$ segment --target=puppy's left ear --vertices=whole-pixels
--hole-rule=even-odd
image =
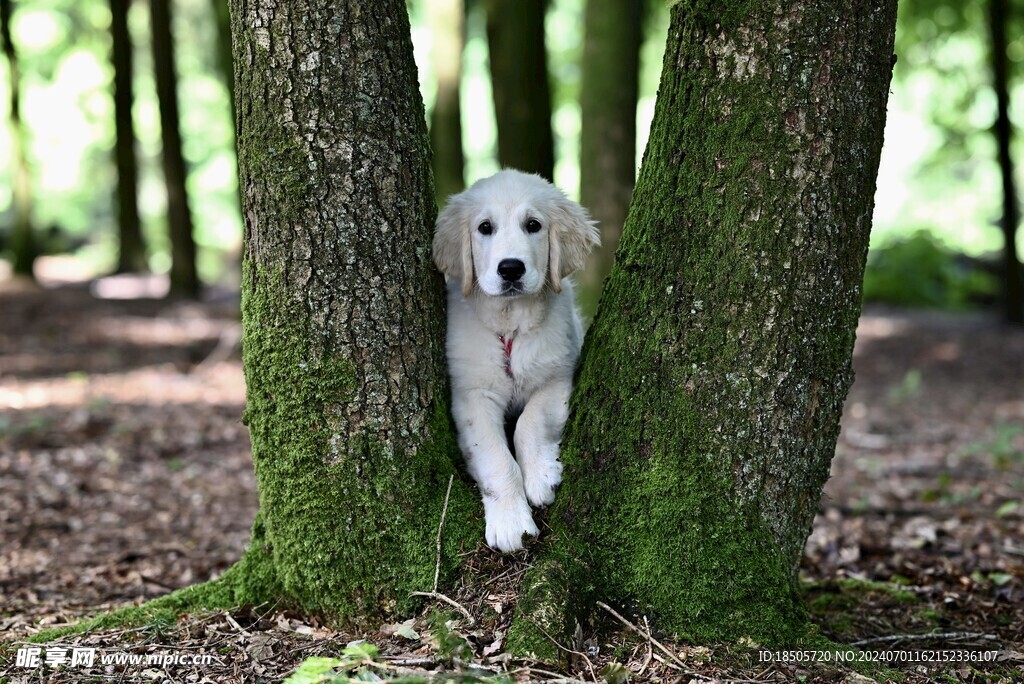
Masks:
[[[592,249],[600,243],[600,235],[595,223],[583,207],[566,197],[562,197],[555,202],[550,216],[551,222],[549,229],[549,278],[552,289],[556,292],[561,292],[561,279],[571,273],[584,267],[587,257]]]

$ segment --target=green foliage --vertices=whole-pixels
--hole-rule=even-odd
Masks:
[[[989,299],[998,291],[998,283],[995,277],[943,245],[933,234],[924,230],[919,230],[906,237],[898,237],[869,252],[864,284],[864,301],[905,306],[919,306],[955,309],[963,309],[979,301]]]
[[[901,0],[896,37],[896,61],[876,207],[873,247],[895,237],[906,236],[921,225],[951,247],[974,256],[1000,249],[1003,240],[995,222],[1000,212],[1000,185],[992,127],[997,111],[991,86],[990,39],[987,23],[988,0]],[[1024,2],[1012,0],[1008,53],[1011,64],[1010,84],[1015,102],[1022,92],[1021,65],[1024,54]],[[1018,160],[1024,152],[1024,146],[1018,137],[1012,150]],[[1018,233],[1018,248],[1024,247],[1024,233]]]
[[[888,394],[889,403],[894,404],[899,404],[914,398],[920,393],[923,377],[921,371],[916,368],[910,368],[904,375],[901,381],[890,388]]]
[[[432,646],[436,655],[440,658],[450,663],[456,660],[467,660],[473,656],[473,650],[465,636],[449,628],[444,614],[435,613],[430,617],[431,627],[431,636]]]
[[[996,469],[1005,470],[1017,463],[1024,462],[1024,427],[1014,423],[998,423],[993,427],[994,433],[989,439],[979,441],[969,446],[966,451],[966,455],[989,455]]]
[[[606,684],[624,684],[629,681],[632,672],[621,663],[616,661],[612,661],[602,667],[598,674]]]
[[[428,684],[433,682],[450,684],[512,684],[513,680],[506,675],[478,674],[471,671],[447,672],[436,674],[425,671],[422,675],[396,674],[391,671],[386,662],[379,659],[380,651],[376,646],[365,641],[351,642],[343,651],[341,657],[311,657],[306,659],[291,676],[284,680],[284,684],[347,684],[357,682],[389,682],[393,684]]]
[[[332,674],[334,670],[343,664],[342,659],[325,657],[310,657],[305,660],[294,673],[285,680],[283,684],[315,684],[338,679]]]
[[[378,660],[381,651],[374,644],[361,640],[349,643],[343,650],[341,658],[327,657],[311,657],[306,659],[293,674],[286,679],[284,684],[307,684],[353,682],[382,681],[378,674],[382,669]]]
[[[1021,442],[1018,438],[1024,433],[1024,427],[1012,424],[1001,424],[996,427],[996,433],[991,446],[991,454],[996,467],[1000,469],[1008,469],[1015,463],[1024,462],[1024,449],[1017,445]]]
[[[78,254],[100,270],[114,265],[116,232],[113,196],[117,177],[112,156],[114,129],[110,55],[110,12],[108,0],[41,0],[19,3],[12,26],[22,72],[22,107],[30,138],[29,153],[34,185],[34,218],[41,231],[58,230],[47,237],[53,249],[80,247]],[[199,267],[205,280],[222,277],[229,253],[238,251],[241,235],[230,102],[217,59],[215,21],[210,0],[176,0],[175,31],[184,153],[189,169],[188,181],[200,250]],[[134,44],[134,118],[140,173],[139,199],[145,236],[152,249],[150,266],[160,273],[169,266],[162,173],[160,169],[160,131],[149,46],[148,9],[146,3],[133,3],[128,18]],[[11,202],[8,126],[2,125],[0,133],[0,214],[4,215]],[[0,69],[0,93],[8,93],[7,68]],[[7,222],[0,218],[0,233]],[[6,114],[6,100],[0,110]]]

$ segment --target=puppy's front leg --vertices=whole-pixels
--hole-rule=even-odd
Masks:
[[[458,430],[459,444],[467,463],[468,470],[480,488],[484,504],[487,544],[504,552],[522,549],[522,534],[536,536],[538,531],[525,495],[521,470],[507,446],[504,430],[504,407],[487,391],[455,391],[452,410]]]
[[[561,481],[562,465],[558,458],[562,431],[568,415],[568,403],[572,389],[571,380],[554,380],[540,389],[531,396],[517,422],[514,438],[517,458],[522,469],[525,493],[529,503],[535,506],[549,505],[554,501],[556,488]]]

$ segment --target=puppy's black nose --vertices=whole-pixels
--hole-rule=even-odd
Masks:
[[[522,260],[509,258],[501,260],[497,268],[498,273],[503,280],[511,282],[518,280],[522,277],[526,270],[525,265]]]

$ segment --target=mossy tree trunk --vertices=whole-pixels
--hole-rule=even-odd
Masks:
[[[112,48],[111,57],[114,73],[113,94],[115,114],[115,147],[114,154],[117,171],[118,257],[117,272],[140,272],[148,270],[138,208],[138,179],[133,112],[133,49],[127,18],[131,0],[110,0]]]
[[[261,506],[251,546],[229,579],[241,601],[280,597],[341,622],[368,624],[410,607],[410,591],[431,589],[435,566],[435,540],[449,478],[459,454],[450,425],[444,351],[443,281],[432,263],[430,246],[435,210],[425,118],[418,85],[404,0],[232,0],[241,181],[246,228],[242,288],[247,411]],[[471,522],[479,508],[457,476],[444,529],[446,570],[451,570],[458,549],[481,538],[483,529]]]
[[[639,53],[642,41],[643,0],[588,0],[586,5],[580,103],[582,119],[580,165],[580,200],[598,222],[603,244],[592,252],[585,269],[579,276],[579,298],[585,317],[593,315],[604,279],[610,271],[627,213],[636,175],[636,113],[638,93]]]
[[[730,640],[746,636],[776,645],[800,638],[806,618],[796,591],[796,572],[835,450],[842,404],[852,380],[851,362],[892,64],[896,0],[738,0],[728,3],[694,0],[673,6],[660,90],[650,139],[615,263],[585,345],[562,447],[566,473],[551,514],[550,545],[525,581],[511,643],[517,650],[553,655],[553,648],[536,626],[556,635],[572,626],[563,607],[573,595],[583,608],[588,600],[632,601],[663,630],[697,640]]]
[[[177,80],[172,25],[172,0],[150,0],[153,64],[160,115],[162,147],[162,165],[167,196],[168,230],[171,248],[170,288],[173,294],[194,298],[198,296],[200,287],[196,264],[196,244],[193,232],[193,223],[187,193],[187,169],[183,155],[177,89]]]
[[[1007,26],[1010,20],[1010,3],[1006,0],[988,0],[988,13],[991,42],[990,55],[992,67],[993,88],[996,96],[997,112],[994,128],[1001,177],[1002,201],[1002,211],[1000,222],[1004,240],[1003,253],[1004,291],[1003,300],[1005,321],[1014,324],[1024,324],[1024,277],[1016,247],[1016,236],[1020,213],[1012,153],[1013,126],[1010,116],[1010,62],[1007,52],[1008,47]]]
[[[21,85],[19,63],[11,32],[11,22],[14,8],[11,0],[0,0],[0,40],[8,67],[9,97],[9,118],[13,175],[12,189],[14,214],[14,224],[11,231],[12,270],[15,274],[34,278],[33,268],[38,251],[33,229],[32,212],[31,174],[28,158],[28,133],[21,115]]]
[[[433,155],[433,173],[437,202],[440,207],[449,196],[462,191],[465,186],[460,97],[461,67],[465,38],[465,0],[427,0],[426,9],[433,38],[432,55],[437,83],[436,97],[431,114],[430,139]]]
[[[547,0],[486,0],[490,73],[497,124],[498,156],[500,165],[540,175],[549,180],[553,180],[554,158],[554,141],[552,129],[552,110],[544,27]]]

